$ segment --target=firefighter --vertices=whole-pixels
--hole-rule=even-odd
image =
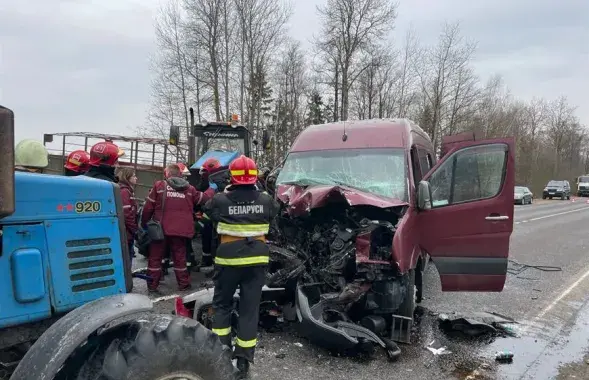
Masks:
[[[194,234],[194,214],[196,207],[208,201],[214,193],[212,189],[208,189],[204,192],[198,191],[183,178],[179,167],[175,163],[167,166],[164,173],[166,179],[155,183],[146,200],[142,214],[141,224],[147,229],[146,225],[152,218],[161,224],[165,240],[152,241],[149,248],[148,274],[153,279],[148,282],[148,290],[156,293],[162,274],[162,260],[167,247],[169,247],[173,262],[178,287],[180,291],[191,289],[190,278],[186,263],[186,251],[187,239],[191,239]]]
[[[43,170],[49,166],[48,157],[48,152],[43,143],[32,139],[25,139],[18,143],[15,148],[15,170],[20,171],[38,173],[43,173]]]
[[[89,162],[90,168],[84,175],[94,178],[101,179],[116,183],[118,181],[115,175],[115,167],[122,152],[117,145],[109,141],[100,142],[91,147]]]
[[[259,170],[258,177],[257,186],[259,190],[267,191],[266,184],[266,180],[268,176],[268,174],[272,171],[267,167],[263,167],[263,168]]]
[[[88,164],[90,159],[88,153],[83,150],[75,150],[69,154],[66,160],[66,164],[64,165],[65,171],[65,176],[76,176],[85,174],[89,169],[90,165]]]
[[[269,224],[278,212],[278,203],[265,192],[258,191],[255,186],[258,173],[255,161],[242,155],[230,164],[231,185],[222,192],[215,195],[205,206],[204,211],[215,224],[220,243],[216,250],[214,261],[215,265],[213,309],[214,313],[213,330],[227,346],[231,346],[231,320],[234,292],[240,287],[239,320],[236,344],[234,355],[237,359],[237,366],[243,378],[248,374],[250,363],[254,361],[260,301],[269,261],[269,250],[265,242],[265,236],[269,231]]]
[[[177,164],[181,171],[183,177],[185,178],[191,175],[191,173],[190,171],[184,163],[180,162],[177,163]]]
[[[134,190],[137,183],[137,176],[134,168],[127,166],[119,166],[115,171],[116,176],[121,192],[121,196],[125,221],[126,234],[128,247],[131,260],[135,257],[134,241],[138,230],[137,222],[138,204],[135,198]]]
[[[202,266],[208,266],[212,265],[212,258],[214,249],[213,234],[213,225],[208,218],[201,218],[201,225],[202,247],[203,255]],[[208,175],[212,174],[216,172],[221,169],[221,163],[216,159],[211,157],[204,162],[199,171],[201,176],[206,173]]]

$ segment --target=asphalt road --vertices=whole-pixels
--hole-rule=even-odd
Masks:
[[[410,380],[440,379],[586,379],[589,349],[589,263],[587,250],[589,239],[586,228],[589,223],[589,205],[584,200],[570,201],[539,201],[532,205],[515,206],[514,232],[511,239],[510,259],[515,260],[511,267],[504,290],[500,293],[441,293],[436,267],[430,266],[425,279],[425,298],[421,305],[422,318],[415,330],[412,344],[401,346],[403,352],[399,361],[390,364],[380,351],[371,359],[334,357],[297,336],[295,327],[278,332],[260,331],[260,341],[251,378],[261,380],[309,380],[361,379],[380,380],[399,378]],[[438,328],[437,313],[476,312],[481,311],[495,312],[518,320],[517,338],[491,338],[474,340],[445,334]],[[153,297],[158,311],[169,312],[172,308],[175,295],[175,279],[170,275],[162,287],[163,297]],[[509,364],[496,364],[494,357],[496,350],[512,350],[515,359]],[[439,347],[446,347],[448,354],[436,355],[424,348],[433,341]],[[545,272],[531,267],[521,272],[522,264],[533,266],[545,266],[560,267],[561,271]],[[137,292],[145,291],[145,283],[135,279]],[[203,281],[202,274],[193,275],[193,283],[197,286]],[[135,267],[146,266],[142,258],[136,260]]]

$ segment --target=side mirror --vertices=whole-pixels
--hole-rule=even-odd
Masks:
[[[263,130],[262,137],[262,146],[264,150],[270,150],[271,146],[271,136],[269,131],[267,130]]]
[[[180,128],[181,127],[172,125],[170,126],[169,137],[169,144],[175,146],[177,146],[179,142],[180,138]]]
[[[417,195],[417,208],[420,210],[427,210],[432,208],[431,195],[431,190],[429,182],[425,181],[420,181],[418,186]]]
[[[276,184],[277,178],[280,173],[281,169],[280,167],[277,167],[270,172],[266,178],[266,187],[267,191],[271,194],[274,194],[276,189]]]

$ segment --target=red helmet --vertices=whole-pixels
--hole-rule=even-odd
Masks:
[[[229,165],[229,168],[231,176],[231,183],[235,185],[252,185],[256,183],[258,179],[257,177],[258,173],[256,163],[252,159],[245,156],[241,155]]]
[[[178,162],[177,165],[179,168],[182,174],[182,175],[186,176],[191,175],[191,173],[190,171],[184,163],[180,162]]]
[[[90,159],[89,164],[92,166],[98,166],[102,165],[113,166],[117,163],[121,151],[118,146],[113,143],[109,141],[100,142],[91,147],[90,154]]]
[[[209,173],[213,173],[222,166],[221,165],[220,163],[216,158],[212,157],[206,160],[203,164],[201,168],[201,170],[206,171]]]
[[[84,173],[88,171],[89,167],[89,156],[87,152],[83,150],[75,150],[68,155],[66,162],[67,163],[63,166],[67,169],[77,173]]]

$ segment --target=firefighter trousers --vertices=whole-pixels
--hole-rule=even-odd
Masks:
[[[213,303],[214,314],[213,325],[213,332],[217,334],[223,344],[231,347],[231,323],[233,311],[233,297],[238,286],[240,290],[239,315],[236,344],[234,357],[242,357],[250,362],[254,362],[254,354],[257,341],[257,335],[262,288],[265,282],[267,266],[233,267],[216,266],[214,279],[215,285]]]
[[[147,283],[150,290],[155,290],[159,285],[162,274],[162,261],[166,251],[166,247],[169,247],[171,257],[174,264],[174,270],[179,289],[185,289],[191,284],[186,262],[186,244],[187,238],[183,237],[170,236],[166,236],[163,241],[155,241],[151,242],[149,247],[148,268],[148,275],[153,279]]]

